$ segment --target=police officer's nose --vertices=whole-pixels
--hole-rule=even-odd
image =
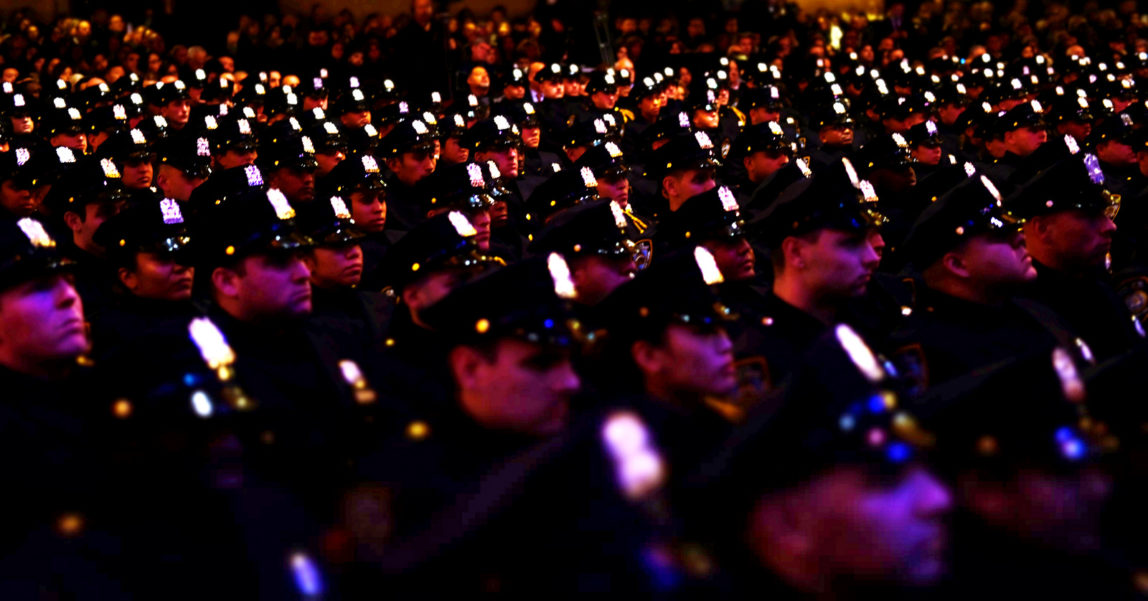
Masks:
[[[1117,229],[1116,225],[1112,218],[1106,215],[1102,215],[1099,220],[1098,226],[1099,232],[1101,235],[1107,238],[1111,238]]]
[[[347,248],[344,255],[347,260],[352,260],[352,261],[360,259],[364,256],[360,245],[354,245]]]
[[[565,395],[572,395],[576,393],[580,390],[581,384],[580,378],[575,370],[571,361],[567,359],[555,366],[551,378],[551,391]]]
[[[77,308],[82,310],[80,306],[81,300],[78,293],[72,284],[62,277],[59,277],[54,287],[56,306],[61,309]]]
[[[311,274],[310,270],[306,265],[302,259],[298,257],[293,257],[290,264],[292,280],[296,282],[309,281]]]

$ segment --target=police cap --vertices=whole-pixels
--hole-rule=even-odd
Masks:
[[[975,236],[989,234],[1011,234],[1019,227],[1017,219],[1005,211],[1002,198],[995,183],[986,175],[975,174],[925,209],[914,224],[901,248],[906,260],[922,271],[945,254]]]

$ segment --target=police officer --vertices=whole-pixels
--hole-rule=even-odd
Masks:
[[[191,138],[173,138],[159,143],[156,150],[155,185],[166,198],[170,198],[183,202],[189,201],[194,190],[204,183],[211,174],[212,160],[210,141],[206,136]]]
[[[1106,177],[1106,184],[1114,194],[1134,196],[1143,190],[1148,181],[1140,172],[1136,158],[1136,152],[1133,147],[1135,143],[1134,124],[1128,114],[1117,114],[1105,118],[1094,126],[1090,141]]]
[[[639,214],[651,216],[656,222],[661,215],[677,210],[686,200],[702,192],[712,189],[716,186],[715,174],[719,163],[711,138],[703,132],[688,131],[676,135],[654,153],[646,167],[647,175],[657,183],[658,196],[654,198],[635,198],[636,210]]]
[[[1082,352],[1085,347],[1053,311],[1037,303],[1016,297],[1023,287],[1033,282],[1037,275],[1024,244],[1024,236],[1014,218],[1006,214],[1000,194],[991,178],[977,173],[925,210],[913,227],[902,248],[908,262],[923,275],[924,288],[917,292],[917,306],[904,327],[893,339],[902,346],[901,356],[931,386],[1005,359],[1051,349],[1058,344]]]
[[[40,204],[33,191],[36,187],[36,178],[33,170],[34,164],[29,164],[31,157],[31,151],[24,147],[18,147],[0,154],[0,163],[3,167],[0,183],[0,212],[4,217],[12,219],[31,216],[38,211]]]
[[[434,172],[437,162],[434,152],[434,140],[427,125],[421,119],[408,119],[399,122],[380,144],[380,152],[386,163],[389,172],[383,177],[387,185],[389,216],[387,228],[405,233],[426,220],[425,192],[419,187],[420,183]]]
[[[1111,286],[1105,269],[1116,228],[1112,220],[1119,206],[1104,186],[1105,179],[1095,155],[1080,153],[1055,164],[1025,185],[1015,198],[1008,199],[1008,209],[1025,220],[1025,240],[1037,277],[1031,291],[1033,298],[1057,311],[1090,346],[1097,360],[1103,360],[1128,351],[1142,336],[1138,335],[1132,317]]]
[[[318,194],[329,197],[337,196],[345,201],[355,222],[356,230],[364,234],[358,243],[363,252],[363,263],[360,285],[364,290],[381,291],[385,285],[382,274],[386,254],[392,243],[393,234],[386,231],[387,213],[387,190],[379,164],[372,155],[356,155],[348,157],[332,170]]]
[[[318,166],[314,144],[309,137],[293,131],[284,133],[280,128],[272,127],[259,161],[269,186],[282,192],[293,205],[300,206],[313,202],[315,198],[315,176]]]
[[[727,168],[730,172],[723,180],[734,190],[740,204],[748,204],[757,190],[793,158],[793,142],[784,132],[779,124],[773,120],[748,127],[733,143],[727,162]]]
[[[576,304],[583,306],[595,306],[621,285],[633,278],[638,269],[635,260],[638,250],[636,243],[639,235],[617,202],[603,199],[582,204],[558,213],[536,237],[530,248],[532,254],[545,256],[552,252],[560,253],[568,263],[577,294]]]

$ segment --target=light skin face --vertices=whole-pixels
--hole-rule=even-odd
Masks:
[[[756,275],[755,268],[755,255],[751,245],[745,238],[710,240],[703,242],[702,246],[711,252],[720,271],[726,281],[739,281],[750,280]]]
[[[395,174],[399,181],[408,186],[413,186],[426,177],[432,174],[436,167],[436,160],[432,151],[425,150],[414,152],[405,152],[396,157],[388,158],[386,162],[388,166]]]
[[[977,236],[970,240],[960,252],[950,254],[959,255],[959,266],[955,261],[953,266],[963,268],[967,277],[993,287],[1006,287],[1015,286],[1035,279],[1036,272],[1032,265],[1032,260],[1028,253],[1023,234],[1019,231],[1011,234]]]
[[[939,145],[929,145],[921,144],[913,148],[914,156],[919,163],[934,166],[939,164],[943,155],[942,147]]]
[[[216,160],[220,169],[227,169],[242,166],[254,165],[258,155],[255,150],[245,150],[227,149],[224,153],[216,155]]]
[[[129,162],[125,162],[122,168],[122,179],[124,186],[130,189],[142,189],[151,186],[153,178],[153,168],[150,162],[134,160]]]
[[[508,338],[496,342],[492,351],[484,351],[465,346],[456,347],[449,354],[450,366],[458,387],[459,401],[469,415],[486,428],[509,431],[539,437],[552,436],[564,430],[567,424],[570,400],[582,385],[572,365],[569,352]]]
[[[615,177],[598,178],[598,193],[600,198],[604,200],[611,200],[617,202],[622,208],[626,208],[631,188],[629,180],[624,176],[613,176]]]
[[[604,91],[596,92],[590,96],[590,100],[595,107],[601,110],[609,110],[613,109],[617,102],[619,96],[616,89],[612,92],[606,92]]]
[[[1046,129],[1025,126],[1005,133],[1004,142],[1006,149],[1014,154],[1023,157],[1029,156],[1048,140],[1048,133]]]
[[[779,272],[775,266],[776,273],[773,290],[780,298],[828,323],[833,321],[837,310],[844,301],[865,295],[870,280],[880,261],[880,257],[868,232],[824,229],[806,236],[791,236],[782,241],[783,265]]]
[[[472,69],[466,81],[470,89],[471,93],[479,96],[484,95],[489,91],[490,83],[490,78],[487,70],[483,67],[479,66]]]
[[[754,183],[759,183],[790,162],[789,156],[785,153],[772,151],[768,152],[762,151],[760,152],[755,152],[743,159],[743,163],[745,167],[750,181]]]
[[[509,177],[513,178],[517,176],[519,167],[519,155],[516,147],[512,147],[489,149],[475,152],[476,161],[481,162],[494,161],[500,172],[505,177]]]
[[[315,156],[318,166],[317,175],[324,176],[330,173],[332,169],[345,159],[345,153],[339,150],[328,152],[317,152]]]
[[[67,211],[64,215],[65,222],[72,231],[74,244],[79,248],[93,254],[101,255],[104,250],[93,241],[94,234],[105,221],[118,212],[119,207],[111,203],[96,203],[92,202],[78,208],[84,212],[83,219],[76,211]]]
[[[401,293],[401,300],[409,309],[413,320],[416,324],[425,327],[425,325],[421,320],[421,312],[444,298],[454,289],[465,282],[467,274],[461,270],[453,269],[447,269],[426,276],[417,281],[406,286]]]
[[[118,276],[121,283],[134,295],[141,298],[170,301],[183,301],[191,298],[194,272],[194,268],[178,264],[170,257],[150,252],[141,252],[137,254],[135,269],[121,267],[118,271]]]
[[[659,399],[682,402],[696,402],[707,396],[729,397],[737,388],[736,372],[733,362],[733,346],[725,330],[719,327],[698,327],[672,323],[666,329],[659,344],[646,341],[635,342],[631,348],[631,356],[644,377],[647,392]]]
[[[353,111],[347,112],[340,116],[340,120],[343,125],[356,129],[361,128],[370,123],[371,119],[371,112],[363,110],[365,111]]]
[[[639,101],[638,106],[639,111],[643,119],[650,123],[655,123],[665,102],[663,97],[657,94],[644,97]]]
[[[304,261],[311,273],[311,282],[315,287],[327,289],[338,288],[350,288],[356,286],[361,279],[363,266],[363,253],[360,246],[356,244],[344,246],[321,246],[313,248],[309,254],[304,256]]]
[[[87,136],[83,133],[77,133],[75,134],[65,133],[53,135],[50,139],[50,144],[54,147],[64,147],[69,148],[75,151],[79,154],[85,153],[87,149]]]
[[[242,258],[239,265],[240,269],[217,267],[212,274],[213,291],[217,304],[235,318],[246,322],[289,320],[303,318],[312,311],[310,273],[300,254],[294,253],[278,252],[271,254],[261,254]]]
[[[18,134],[22,134],[31,133],[34,128],[34,122],[29,114],[21,117],[11,117],[10,120],[12,127],[13,133]]]
[[[1126,143],[1114,140],[1102,143],[1097,146],[1097,157],[1106,164],[1122,167],[1129,167],[1137,165],[1137,161],[1136,154],[1132,147]]]
[[[662,187],[663,195],[669,200],[670,211],[675,211],[689,198],[716,188],[715,172],[712,168],[704,169],[688,169],[665,176],[662,181]]]
[[[1035,259],[1048,266],[1068,271],[1078,271],[1101,268],[1105,265],[1107,253],[1111,250],[1112,239],[1116,231],[1116,223],[1102,213],[1086,213],[1077,209],[1034,218],[1025,223],[1025,239],[1031,253]]]
[[[194,190],[206,180],[203,178],[190,178],[180,170],[169,165],[160,165],[156,184],[166,197],[186,202]]]
[[[719,116],[718,111],[707,111],[698,109],[694,111],[692,122],[695,127],[702,129],[714,129],[718,127],[719,123]]]
[[[565,96],[564,89],[560,82],[545,81],[539,84],[544,98],[549,99],[560,99]]]
[[[379,193],[353,192],[350,197],[352,217],[358,227],[369,233],[375,233],[382,232],[385,226],[387,207],[384,196]]]
[[[20,217],[25,217],[33,214],[38,209],[38,203],[31,190],[14,187],[10,179],[0,184],[0,206],[6,211]]]
[[[521,130],[521,136],[523,143],[526,147],[535,149],[539,147],[541,135],[541,129],[538,127],[523,127]]]
[[[442,160],[450,164],[458,164],[466,162],[469,157],[469,149],[462,146],[459,138],[446,138],[442,145]]]
[[[1080,122],[1066,121],[1057,125],[1057,131],[1061,136],[1066,135],[1072,135],[1078,141],[1085,140],[1091,135],[1091,123],[1086,122],[1082,123]]]
[[[930,472],[919,466],[911,466],[892,481],[869,474],[862,467],[839,466],[785,491],[767,493],[752,511],[746,531],[750,547],[764,564],[792,585],[807,592],[825,593],[836,582],[855,580],[882,582],[904,586],[923,586],[936,583],[946,574],[947,564],[944,557],[948,533],[944,519],[953,507],[952,492]]]
[[[781,113],[764,107],[756,107],[750,110],[749,115],[751,125],[757,125],[761,123],[774,122],[780,122]]]
[[[311,169],[303,169],[283,168],[275,171],[269,183],[272,188],[279,189],[291,203],[307,203],[314,200],[315,192],[314,184],[315,180],[315,171]]]
[[[189,122],[191,102],[188,100],[175,100],[162,107],[160,113],[174,128],[181,129]]]
[[[61,275],[52,275],[24,282],[0,291],[0,364],[19,372],[39,376],[50,376],[88,350],[89,346],[80,297],[68,279]]]
[[[592,255],[575,259],[571,262],[571,273],[579,302],[591,306],[595,305],[624,283],[633,278],[637,270],[632,256],[610,257]]]

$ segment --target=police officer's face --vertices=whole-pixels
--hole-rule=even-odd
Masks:
[[[513,178],[517,177],[519,165],[519,155],[516,146],[509,146],[505,148],[497,148],[476,152],[476,157],[479,162],[494,161],[500,172],[503,176]]]
[[[26,366],[41,365],[71,360],[88,350],[89,346],[80,297],[68,279],[60,275],[53,275],[25,282],[0,291],[0,361],[16,370]]]
[[[312,310],[310,272],[299,254],[279,252],[244,257],[239,270],[216,270],[232,273],[224,273],[226,287],[222,288],[216,283],[217,290],[221,290],[234,301],[234,305],[239,313],[238,318],[245,320],[278,319],[292,319],[306,317]]]
[[[253,149],[228,149],[223,153],[215,157],[220,169],[228,169],[240,166],[246,166],[254,164],[258,156],[257,152]]]
[[[605,91],[595,92],[591,97],[591,101],[595,107],[601,110],[609,110],[613,109],[617,102],[618,98],[618,94],[616,90],[612,92]]]
[[[939,164],[943,155],[943,151],[941,145],[933,145],[919,144],[914,149],[914,156],[917,162],[926,165],[934,166]]]
[[[86,152],[87,146],[87,139],[85,133],[60,133],[51,137],[50,142],[53,147],[64,147],[72,149],[78,154],[82,154]]]
[[[765,107],[756,107],[750,110],[749,115],[751,125],[757,125],[761,123],[774,122],[780,122],[781,113]]]
[[[412,152],[404,152],[396,158],[387,159],[388,166],[395,174],[397,178],[407,186],[412,186],[432,174],[436,167],[436,160],[432,150],[420,150]]]
[[[671,324],[665,331],[661,341],[657,344],[642,342],[636,343],[631,350],[634,359],[650,386],[657,386],[660,390],[650,390],[654,394],[659,394],[700,398],[706,396],[730,396],[735,392],[737,385],[732,344],[724,328],[711,326],[702,327]]]
[[[853,144],[854,135],[854,131],[851,126],[839,125],[823,127],[820,131],[820,138],[823,144],[834,146],[848,146]]]
[[[965,110],[965,107],[955,104],[947,104],[941,108],[938,116],[941,122],[946,125],[953,125]]]
[[[666,196],[670,201],[670,210],[677,210],[685,201],[694,196],[708,191],[716,187],[715,172],[711,167],[704,169],[687,169],[676,175],[666,176],[663,180],[663,187]]]
[[[12,181],[8,180],[0,184],[0,207],[12,214],[19,217],[24,217],[32,215],[38,209],[38,203],[31,190],[14,187]]]
[[[135,296],[149,299],[174,301],[191,299],[194,272],[194,268],[179,264],[171,257],[149,252],[141,252],[137,254],[135,269],[120,268],[118,275],[121,282]]]
[[[565,93],[563,86],[559,82],[547,81],[541,82],[541,90],[545,99],[560,99],[564,97]]]
[[[738,281],[751,279],[756,275],[755,268],[755,255],[753,249],[748,240],[743,237],[731,240],[727,239],[705,241],[703,245],[714,257],[716,263],[724,279],[728,281]]]
[[[598,193],[600,198],[604,200],[611,200],[616,202],[623,208],[627,208],[630,191],[630,181],[624,176],[612,176],[598,179]]]
[[[122,178],[125,187],[136,190],[146,188],[152,185],[153,173],[153,168],[151,163],[146,160],[134,160],[125,163],[123,167]]]
[[[1062,135],[1070,135],[1078,141],[1086,140],[1090,136],[1092,127],[1090,122],[1065,121],[1057,125],[1057,132]]]
[[[694,116],[692,121],[694,126],[701,129],[716,129],[719,124],[719,118],[718,111],[708,111],[699,109],[694,112]]]
[[[755,183],[763,180],[771,175],[790,162],[790,158],[788,154],[782,152],[772,151],[761,151],[753,153],[744,159],[744,163],[750,180]]]
[[[442,159],[449,164],[458,164],[466,162],[469,157],[469,149],[462,146],[460,138],[455,137],[447,138],[443,141]]]
[[[535,149],[539,147],[540,143],[541,131],[540,127],[524,127],[521,131],[521,139],[526,147]]]
[[[384,197],[379,193],[353,192],[351,196],[352,204],[351,208],[352,216],[358,227],[369,233],[375,233],[382,232],[385,227],[387,207]]]
[[[1023,157],[1031,154],[1047,141],[1048,137],[1048,133],[1046,129],[1038,127],[1033,127],[1025,126],[1005,134],[1005,143],[1009,150],[1015,154]]]
[[[521,85],[507,85],[504,89],[504,95],[506,99],[513,100],[519,100],[524,98],[526,93],[526,88]]]
[[[279,189],[290,202],[307,203],[314,200],[315,194],[314,184],[315,180],[315,169],[304,169],[284,168],[276,171],[270,186]]]
[[[317,152],[315,156],[318,166],[317,174],[321,176],[324,176],[330,173],[332,169],[345,159],[345,153],[341,150],[337,150],[330,152]]]
[[[816,561],[824,581],[859,580],[914,586],[934,584],[945,574],[947,567],[945,556],[948,534],[944,519],[953,507],[952,492],[934,474],[917,465],[892,478],[880,477],[861,467],[841,466],[817,476],[789,491],[767,493],[751,514],[748,529],[753,550],[768,567],[785,570],[793,562]],[[795,510],[803,515],[799,520],[788,519]]]
[[[864,295],[880,259],[867,232],[863,232],[823,229],[818,232],[813,242],[807,240],[799,242],[803,277],[806,286],[819,298],[846,299]]]
[[[572,278],[576,287],[578,301],[586,305],[596,305],[618,287],[633,278],[636,273],[637,269],[632,256],[616,257],[591,256],[576,259],[571,266]]]
[[[206,180],[202,178],[192,178],[179,169],[166,165],[161,165],[159,169],[159,175],[157,179],[157,184],[166,197],[182,201],[187,201],[194,190]]]
[[[1107,164],[1124,167],[1132,166],[1137,164],[1136,154],[1130,145],[1121,141],[1114,140],[1097,145],[1097,155],[1100,160]]]
[[[311,281],[313,285],[322,288],[349,288],[358,284],[362,275],[364,257],[361,247],[357,244],[342,246],[319,246],[312,249],[310,255],[305,257],[305,262],[311,273]]]
[[[352,128],[362,128],[371,122],[371,111],[363,110],[361,111],[349,111],[340,116],[340,120],[342,124]]]
[[[1037,275],[1027,250],[1022,232],[1018,231],[1010,233],[1002,233],[974,236],[957,253],[961,258],[969,279],[989,288],[1008,288],[1034,280]]]
[[[24,134],[31,133],[34,128],[34,122],[29,114],[22,116],[14,116],[10,118],[10,120],[14,134]]]
[[[93,202],[79,208],[84,214],[82,220],[77,212],[71,211],[65,213],[65,222],[72,231],[75,244],[80,248],[89,252],[103,251],[93,241],[94,234],[106,220],[119,212],[121,206],[115,203],[107,202]]]
[[[1102,213],[1087,213],[1077,210],[1059,212],[1032,220],[1025,230],[1027,240],[1030,233],[1040,241],[1034,243],[1034,253],[1036,253],[1035,246],[1041,247],[1043,252],[1054,253],[1055,257],[1047,258],[1039,254],[1035,257],[1044,263],[1073,268],[1091,268],[1104,267],[1107,255],[1111,251],[1113,237],[1116,231],[1116,223]]]
[[[161,115],[176,128],[181,128],[189,122],[191,102],[188,100],[175,100],[165,105],[161,110]]]
[[[639,111],[644,119],[651,123],[656,121],[664,104],[664,98],[658,94],[652,94],[641,99],[638,104]]]
[[[489,210],[484,209],[472,212],[468,214],[468,218],[477,233],[474,237],[475,244],[481,252],[486,252],[490,250],[491,240],[492,217]]]
[[[451,352],[450,359],[452,371],[459,388],[459,399],[464,409],[479,423],[485,427],[536,436],[550,436],[561,432],[567,425],[570,399],[582,385],[571,363],[569,352],[515,339],[503,339],[496,343],[490,352],[460,346]]]

